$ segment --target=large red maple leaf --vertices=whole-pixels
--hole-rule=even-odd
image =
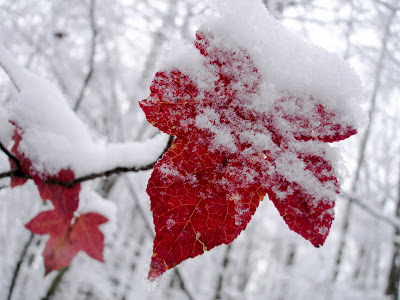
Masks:
[[[203,74],[198,76],[192,73],[187,74],[175,68],[157,73],[150,88],[151,96],[139,103],[150,122],[165,133],[176,136],[174,143],[155,166],[147,187],[147,192],[150,197],[156,234],[148,279],[153,280],[185,259],[196,256],[218,245],[231,243],[247,225],[261,200],[267,193],[290,229],[298,233],[317,247],[323,244],[328,234],[334,215],[334,199],[339,190],[337,177],[330,161],[330,147],[323,143],[342,140],[356,133],[355,129],[343,122],[338,112],[326,107],[311,95],[293,96],[286,92],[280,92],[276,100],[261,109],[253,102],[259,95],[263,79],[247,51],[233,46],[225,47],[223,42],[208,32],[197,32],[195,45],[203,57]],[[199,77],[213,79],[207,83],[199,81]]]
[[[88,213],[76,218],[73,224],[69,221],[65,220],[64,216],[57,210],[52,210],[39,213],[35,218],[25,225],[32,232],[38,234],[49,234],[50,238],[47,243],[43,253],[46,273],[69,266],[71,261],[80,250],[84,251],[90,256],[95,259],[103,262],[104,235],[97,226],[108,221],[108,219],[101,215],[96,213]]]

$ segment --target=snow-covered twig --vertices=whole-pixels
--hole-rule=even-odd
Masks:
[[[135,172],[144,171],[152,169],[154,165],[158,160],[170,147],[175,137],[171,136],[170,137],[167,144],[163,151],[157,160],[148,164],[140,166],[124,167],[118,167],[108,170],[96,173],[93,173],[76,178],[74,180],[66,181],[51,179],[46,180],[45,183],[63,186],[70,188],[77,184],[87,181],[95,179],[101,177],[107,177],[116,174],[131,172]],[[14,156],[0,143],[0,147],[3,152],[8,156],[17,164],[17,170],[8,171],[6,172],[0,173],[0,178],[13,177],[23,178],[28,179],[32,179],[31,176],[23,173],[18,159]]]
[[[16,265],[16,267],[14,271],[9,289],[7,300],[10,300],[12,297],[13,291],[15,286],[16,280],[18,276],[22,263],[26,256],[27,252],[27,251],[33,240],[34,236],[35,235],[31,233],[29,238],[27,242],[25,244],[22,252],[21,253],[20,257]]]

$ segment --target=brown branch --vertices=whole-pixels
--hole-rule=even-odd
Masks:
[[[11,72],[1,60],[0,61],[0,66],[5,72],[16,89],[19,93],[21,92],[21,88],[20,87],[17,83],[16,79],[12,76]]]
[[[369,214],[377,219],[378,219],[392,226],[397,230],[400,230],[400,220],[397,219],[392,217],[387,216],[383,214],[379,211],[375,209],[361,200],[357,198],[351,197],[351,201]]]
[[[11,160],[14,162],[17,168],[17,170],[20,170],[22,174],[22,168],[19,161],[5,146],[0,142],[0,148],[9,158]]]
[[[90,26],[92,33],[90,50],[89,59],[89,69],[85,77],[83,85],[79,93],[77,100],[75,104],[74,109],[75,113],[78,110],[90,81],[94,72],[94,60],[96,53],[96,39],[98,32],[96,27],[95,18],[95,0],[91,0],[90,3],[89,12],[89,16]]]
[[[61,282],[63,277],[68,270],[69,269],[69,265],[68,267],[65,267],[59,271],[57,275],[52,282],[52,283],[45,297],[40,300],[48,300],[52,299],[58,287]]]
[[[174,136],[171,135],[165,148],[157,160],[153,162],[146,165],[141,166],[125,167],[118,167],[108,170],[102,172],[94,173],[82,176],[74,179],[75,180],[66,181],[54,179],[49,179],[44,181],[45,183],[57,185],[64,186],[71,189],[74,185],[101,177],[107,177],[116,174],[131,172],[137,172],[142,171],[151,170],[155,164],[161,157],[171,146],[174,139]],[[6,153],[17,165],[17,170],[0,173],[0,178],[11,177],[15,177],[29,179],[33,178],[28,174],[23,174],[20,163],[16,157],[14,156],[0,143],[2,151]]]
[[[8,293],[7,300],[11,300],[14,289],[18,275],[19,275],[20,268],[26,256],[28,249],[32,243],[34,236],[31,232],[29,239],[25,244],[22,251],[19,259],[16,265],[16,267],[14,271]]]
[[[68,187],[66,188],[71,188],[75,185],[83,182],[95,179],[101,177],[107,177],[112,175],[115,174],[131,172],[135,172],[144,171],[152,169],[154,165],[157,162],[153,162],[149,164],[144,166],[122,167],[116,167],[116,168],[101,172],[97,173],[94,173],[82,176],[70,181],[65,181],[54,179],[49,179],[45,181],[45,183],[58,185]]]

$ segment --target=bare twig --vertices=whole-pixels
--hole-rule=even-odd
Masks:
[[[75,185],[83,182],[95,179],[101,177],[107,177],[114,174],[124,173],[131,172],[136,172],[148,170],[152,169],[154,165],[157,162],[153,162],[151,163],[143,166],[123,167],[117,167],[113,169],[97,173],[94,173],[90,174],[68,181],[63,181],[55,179],[49,179],[45,181],[45,183],[58,185],[68,187],[66,188],[71,188]]]
[[[94,70],[94,60],[96,52],[96,40],[97,34],[98,32],[96,28],[95,17],[95,0],[90,0],[89,13],[90,27],[92,32],[90,52],[89,61],[89,69],[85,77],[83,85],[81,88],[74,107],[74,111],[77,111],[83,99],[85,92],[92,77]]]
[[[364,167],[367,143],[370,141],[371,127],[376,111],[376,105],[378,93],[381,87],[381,76],[387,52],[387,45],[390,34],[390,28],[395,15],[395,11],[393,11],[388,15],[383,37],[381,41],[381,48],[375,72],[375,79],[374,86],[371,97],[371,101],[369,111],[369,122],[362,138],[359,150],[357,164],[352,184],[350,189],[352,194],[356,192],[359,182],[362,168]],[[346,244],[347,234],[350,222],[350,218],[352,211],[353,198],[349,197],[347,201],[344,216],[344,220],[341,226],[341,235],[339,239],[339,245],[335,261],[332,280],[336,281],[338,277],[341,262]]]
[[[9,289],[7,300],[11,300],[13,292],[20,269],[20,268],[25,257],[28,249],[31,244],[33,240],[34,235],[31,233],[29,238],[27,242],[25,244],[23,250],[17,263],[13,275]]]
[[[376,209],[367,204],[363,201],[357,198],[353,197],[348,197],[349,199],[351,198],[351,201],[369,214],[378,219],[394,227],[395,229],[400,230],[400,220],[389,217],[384,215]]]
[[[1,54],[2,48],[0,45],[0,66],[5,72],[14,86],[18,92],[21,92],[21,89],[18,83],[17,84],[17,80],[14,75],[13,77],[12,70],[5,64],[7,63],[3,62],[1,58],[4,56],[2,55]]]
[[[232,244],[230,244],[226,247],[225,252],[222,262],[222,269],[218,277],[216,290],[215,293],[214,300],[217,300],[222,299],[222,295],[224,282],[224,273],[226,270],[230,262],[230,253],[232,246]]]
[[[393,11],[395,11],[400,10],[400,6],[393,6],[392,4],[379,0],[374,0],[374,2],[387,8]]]
[[[21,165],[19,161],[1,142],[0,141],[0,148],[9,158],[11,160],[14,162],[17,168],[17,170],[16,171],[21,173],[22,175],[22,169]],[[1,174],[0,177],[1,179]]]
[[[57,275],[52,282],[52,283],[45,297],[40,300],[51,300],[56,291],[63,277],[67,271],[68,271],[69,267],[65,267],[59,271]]]

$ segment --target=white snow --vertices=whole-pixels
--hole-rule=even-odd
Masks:
[[[207,129],[213,133],[214,133],[214,144],[216,148],[222,148],[232,153],[236,152],[238,150],[234,142],[231,132],[231,127],[227,126],[220,123],[219,114],[216,113],[214,109],[208,108],[209,109],[204,109],[203,113],[196,116],[195,125],[199,128],[203,129]]]
[[[263,3],[258,0],[250,0],[246,1],[235,0],[231,1],[213,1],[216,8],[215,13],[208,18],[200,29],[217,33],[219,37],[234,44],[249,52],[252,59],[261,73],[265,82],[273,84],[277,91],[286,91],[296,95],[310,94],[322,101],[328,107],[339,109],[348,116],[349,120],[357,124],[363,124],[365,114],[358,115],[354,112],[359,112],[358,102],[363,100],[361,82],[358,76],[350,66],[336,55],[309,43],[284,27],[270,15]]]
[[[8,116],[4,109],[0,110],[0,120],[2,127],[0,138],[5,140],[10,139],[10,127],[7,123],[8,119],[16,123],[23,137],[18,149],[31,160],[35,169],[41,173],[54,174],[64,168],[70,168],[75,172],[75,177],[104,171],[118,167],[135,167],[144,166],[157,160],[167,144],[168,135],[160,134],[145,142],[110,143],[106,144],[93,141],[86,126],[71,109],[63,96],[55,86],[46,80],[38,77],[20,67],[2,46],[0,52],[0,57],[17,84],[20,91],[11,103]]]
[[[306,41],[283,26],[271,16],[263,3],[257,0],[212,1],[214,10],[211,14],[203,18],[199,31],[212,32],[215,38],[209,44],[220,49],[229,50],[246,49],[262,77],[259,95],[250,98],[248,105],[259,111],[268,111],[272,102],[286,94],[298,97],[312,96],[320,101],[325,107],[336,110],[340,115],[342,122],[357,128],[364,126],[367,120],[365,112],[361,109],[361,105],[365,100],[362,94],[362,86],[359,77],[347,62],[343,61],[340,57]],[[164,61],[160,64],[160,68],[164,70],[178,69],[187,74],[195,81],[200,90],[211,86],[216,79],[205,67],[205,59],[193,45],[180,42],[172,45],[169,52]],[[254,80],[255,73],[251,73],[241,77],[243,82]],[[239,85],[237,91],[242,91]]]

